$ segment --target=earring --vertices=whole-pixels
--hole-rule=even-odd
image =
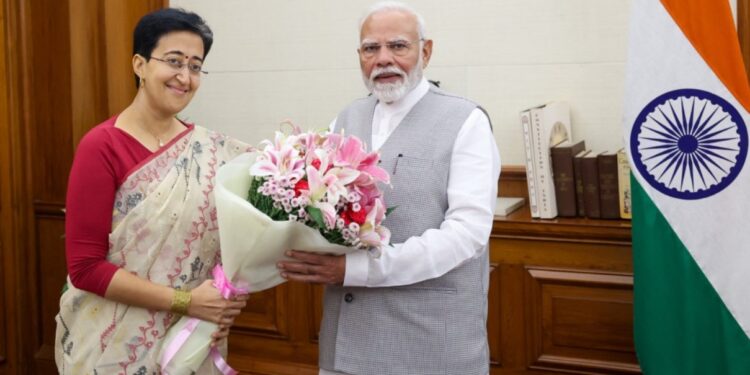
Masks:
[[[145,84],[145,79],[142,77],[140,77],[139,86],[139,88],[143,87]]]

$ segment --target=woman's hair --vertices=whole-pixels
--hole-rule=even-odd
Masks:
[[[197,35],[202,39],[204,48],[203,59],[207,56],[213,42],[213,34],[210,28],[200,16],[195,13],[183,9],[173,8],[165,8],[149,13],[141,18],[135,28],[133,34],[133,55],[138,54],[142,56],[148,61],[152,53],[161,37],[169,33],[179,31],[186,31],[191,32]],[[136,87],[139,87],[139,77],[135,74]]]

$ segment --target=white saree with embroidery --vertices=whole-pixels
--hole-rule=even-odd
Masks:
[[[213,193],[217,169],[232,158],[250,150],[247,145],[196,125],[191,131],[187,132],[140,165],[126,177],[116,193],[107,261],[152,282],[183,290],[191,290],[208,278],[214,265],[220,263],[218,228]],[[60,312],[56,318],[57,322],[55,357],[60,374],[114,374],[133,375],[159,374],[158,356],[168,328],[180,317],[166,311],[154,311],[110,301],[95,294],[77,289],[68,281],[68,288],[61,297]],[[213,364],[207,359],[197,374],[214,374]]]

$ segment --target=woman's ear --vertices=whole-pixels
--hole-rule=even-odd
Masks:
[[[134,54],[132,60],[133,72],[142,80],[144,77],[146,61],[146,59],[142,56],[138,54]]]

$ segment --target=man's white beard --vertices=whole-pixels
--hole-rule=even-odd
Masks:
[[[422,78],[422,57],[420,55],[417,63],[408,74],[396,66],[391,66],[383,68],[374,68],[369,77],[363,75],[363,80],[367,88],[376,98],[382,102],[389,103],[396,101],[402,98],[409,92],[416,87]],[[399,74],[402,78],[400,81],[392,83],[381,83],[375,82],[374,78],[379,75],[386,73]]]

